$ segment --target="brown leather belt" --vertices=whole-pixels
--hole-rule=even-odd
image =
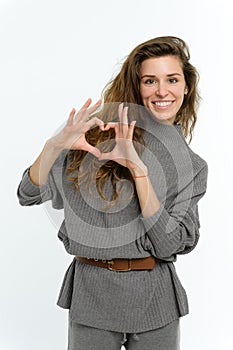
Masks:
[[[92,265],[100,267],[107,268],[112,271],[121,271],[142,270],[152,270],[155,266],[156,262],[157,263],[162,261],[151,256],[145,258],[131,259],[114,259],[110,260],[100,259],[96,259],[81,257],[76,256],[76,259],[81,262]]]

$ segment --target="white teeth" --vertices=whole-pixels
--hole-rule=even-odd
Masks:
[[[169,105],[173,102],[170,101],[165,101],[167,102],[155,102],[155,105],[162,107],[168,106]]]

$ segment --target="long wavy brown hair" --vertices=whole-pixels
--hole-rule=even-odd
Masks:
[[[200,97],[198,90],[199,75],[195,67],[189,62],[190,58],[189,49],[185,41],[177,37],[171,36],[164,36],[152,39],[137,46],[128,56],[123,63],[120,71],[105,87],[102,94],[104,102],[104,108],[98,113],[98,117],[102,119],[105,123],[116,120],[117,116],[117,105],[122,102],[129,103],[131,108],[135,109],[143,105],[142,99],[140,93],[140,71],[142,62],[147,59],[156,57],[169,56],[175,56],[180,60],[188,92],[184,97],[183,103],[175,118],[174,124],[181,124],[183,134],[186,139],[189,135],[189,144],[191,141],[194,128],[197,118],[197,110],[199,105]],[[93,157],[92,161],[82,167],[82,161],[88,152],[76,150],[69,152],[70,163],[67,169],[67,173],[70,174],[77,171],[80,173],[70,177],[77,189],[79,187],[81,179],[87,179],[87,173],[89,182],[95,181],[98,189],[103,199],[109,201],[104,194],[103,187],[104,183],[110,178],[113,186],[112,202],[118,197],[116,186],[118,180],[125,178],[129,179],[133,184],[134,182],[128,170],[114,161],[110,161],[102,163]],[[86,138],[89,143],[94,146],[99,147],[101,151],[109,151],[114,145],[114,131],[110,130],[105,132],[100,131],[98,127],[90,129],[86,134]],[[143,130],[139,127],[135,127],[133,139],[138,152],[141,153],[140,144],[144,145],[143,138]],[[141,115],[138,108],[138,115]]]

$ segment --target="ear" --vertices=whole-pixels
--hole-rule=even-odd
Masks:
[[[184,94],[187,95],[188,93],[188,88],[187,85],[184,91]]]

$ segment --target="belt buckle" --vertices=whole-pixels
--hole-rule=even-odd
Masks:
[[[115,271],[124,272],[131,271],[131,259],[128,259],[128,268],[126,269],[115,269],[111,266],[109,266],[114,264],[113,258],[112,260],[108,260],[107,262],[108,266],[108,269],[111,271]]]

